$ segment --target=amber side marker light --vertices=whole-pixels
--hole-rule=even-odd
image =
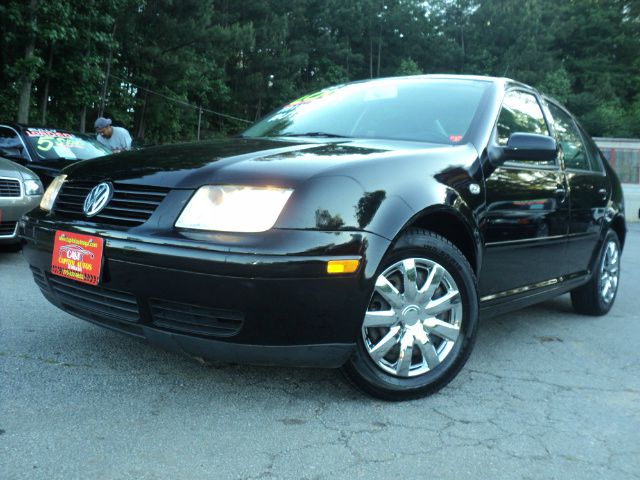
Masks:
[[[356,271],[359,265],[359,260],[355,259],[350,259],[348,260],[332,260],[327,262],[327,273],[332,274],[348,273],[352,273]]]

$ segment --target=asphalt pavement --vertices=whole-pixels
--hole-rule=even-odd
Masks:
[[[411,402],[389,403],[371,399],[354,390],[333,370],[268,368],[237,365],[204,365],[81,321],[51,306],[41,295],[19,250],[0,249],[0,480],[142,479],[425,479],[640,479],[640,224],[631,224],[622,261],[621,285],[614,309],[605,318],[583,317],[572,312],[568,294],[524,310],[482,321],[474,353],[458,377],[437,395]]]

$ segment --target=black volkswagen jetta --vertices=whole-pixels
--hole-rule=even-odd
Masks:
[[[359,388],[379,398],[398,400],[417,397],[439,390],[457,374],[470,354],[481,316],[522,307],[569,291],[576,311],[597,316],[607,313],[615,301],[626,229],[620,183],[588,135],[564,108],[525,85],[501,77],[419,76],[358,82],[329,88],[294,101],[261,120],[239,137],[208,143],[160,147],[77,163],[65,169],[48,189],[40,206],[21,221],[20,230],[36,283],[51,303],[80,318],[193,356],[246,363],[340,367]]]

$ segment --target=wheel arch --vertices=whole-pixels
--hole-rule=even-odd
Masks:
[[[468,220],[458,210],[448,207],[440,206],[426,209],[411,218],[397,236],[396,240],[401,237],[406,230],[412,228],[418,228],[428,230],[444,237],[456,246],[463,254],[471,266],[477,277],[480,270],[481,260],[481,251],[479,247],[479,235],[477,229],[473,228]]]
[[[622,215],[618,215],[610,222],[610,228],[615,231],[618,236],[620,243],[621,251],[623,250],[626,236],[626,223],[624,218]]]

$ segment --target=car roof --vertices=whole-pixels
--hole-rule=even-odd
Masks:
[[[366,79],[363,81],[370,81],[390,79],[439,79],[462,80],[482,81],[501,84],[512,83],[523,85],[531,88],[530,86],[507,77],[503,77],[479,75],[457,74],[447,74],[443,73],[441,74],[423,74],[417,75],[395,76],[383,77],[370,79]]]
[[[435,79],[440,80],[450,80],[455,81],[460,80],[486,82],[494,85],[500,89],[504,90],[515,87],[524,89],[536,92],[537,90],[533,87],[524,83],[505,77],[500,77],[476,75],[446,74],[423,74],[421,75],[397,76],[384,77],[368,79],[358,80],[344,83],[343,85],[361,83],[374,83],[379,81],[404,80],[431,80]]]

